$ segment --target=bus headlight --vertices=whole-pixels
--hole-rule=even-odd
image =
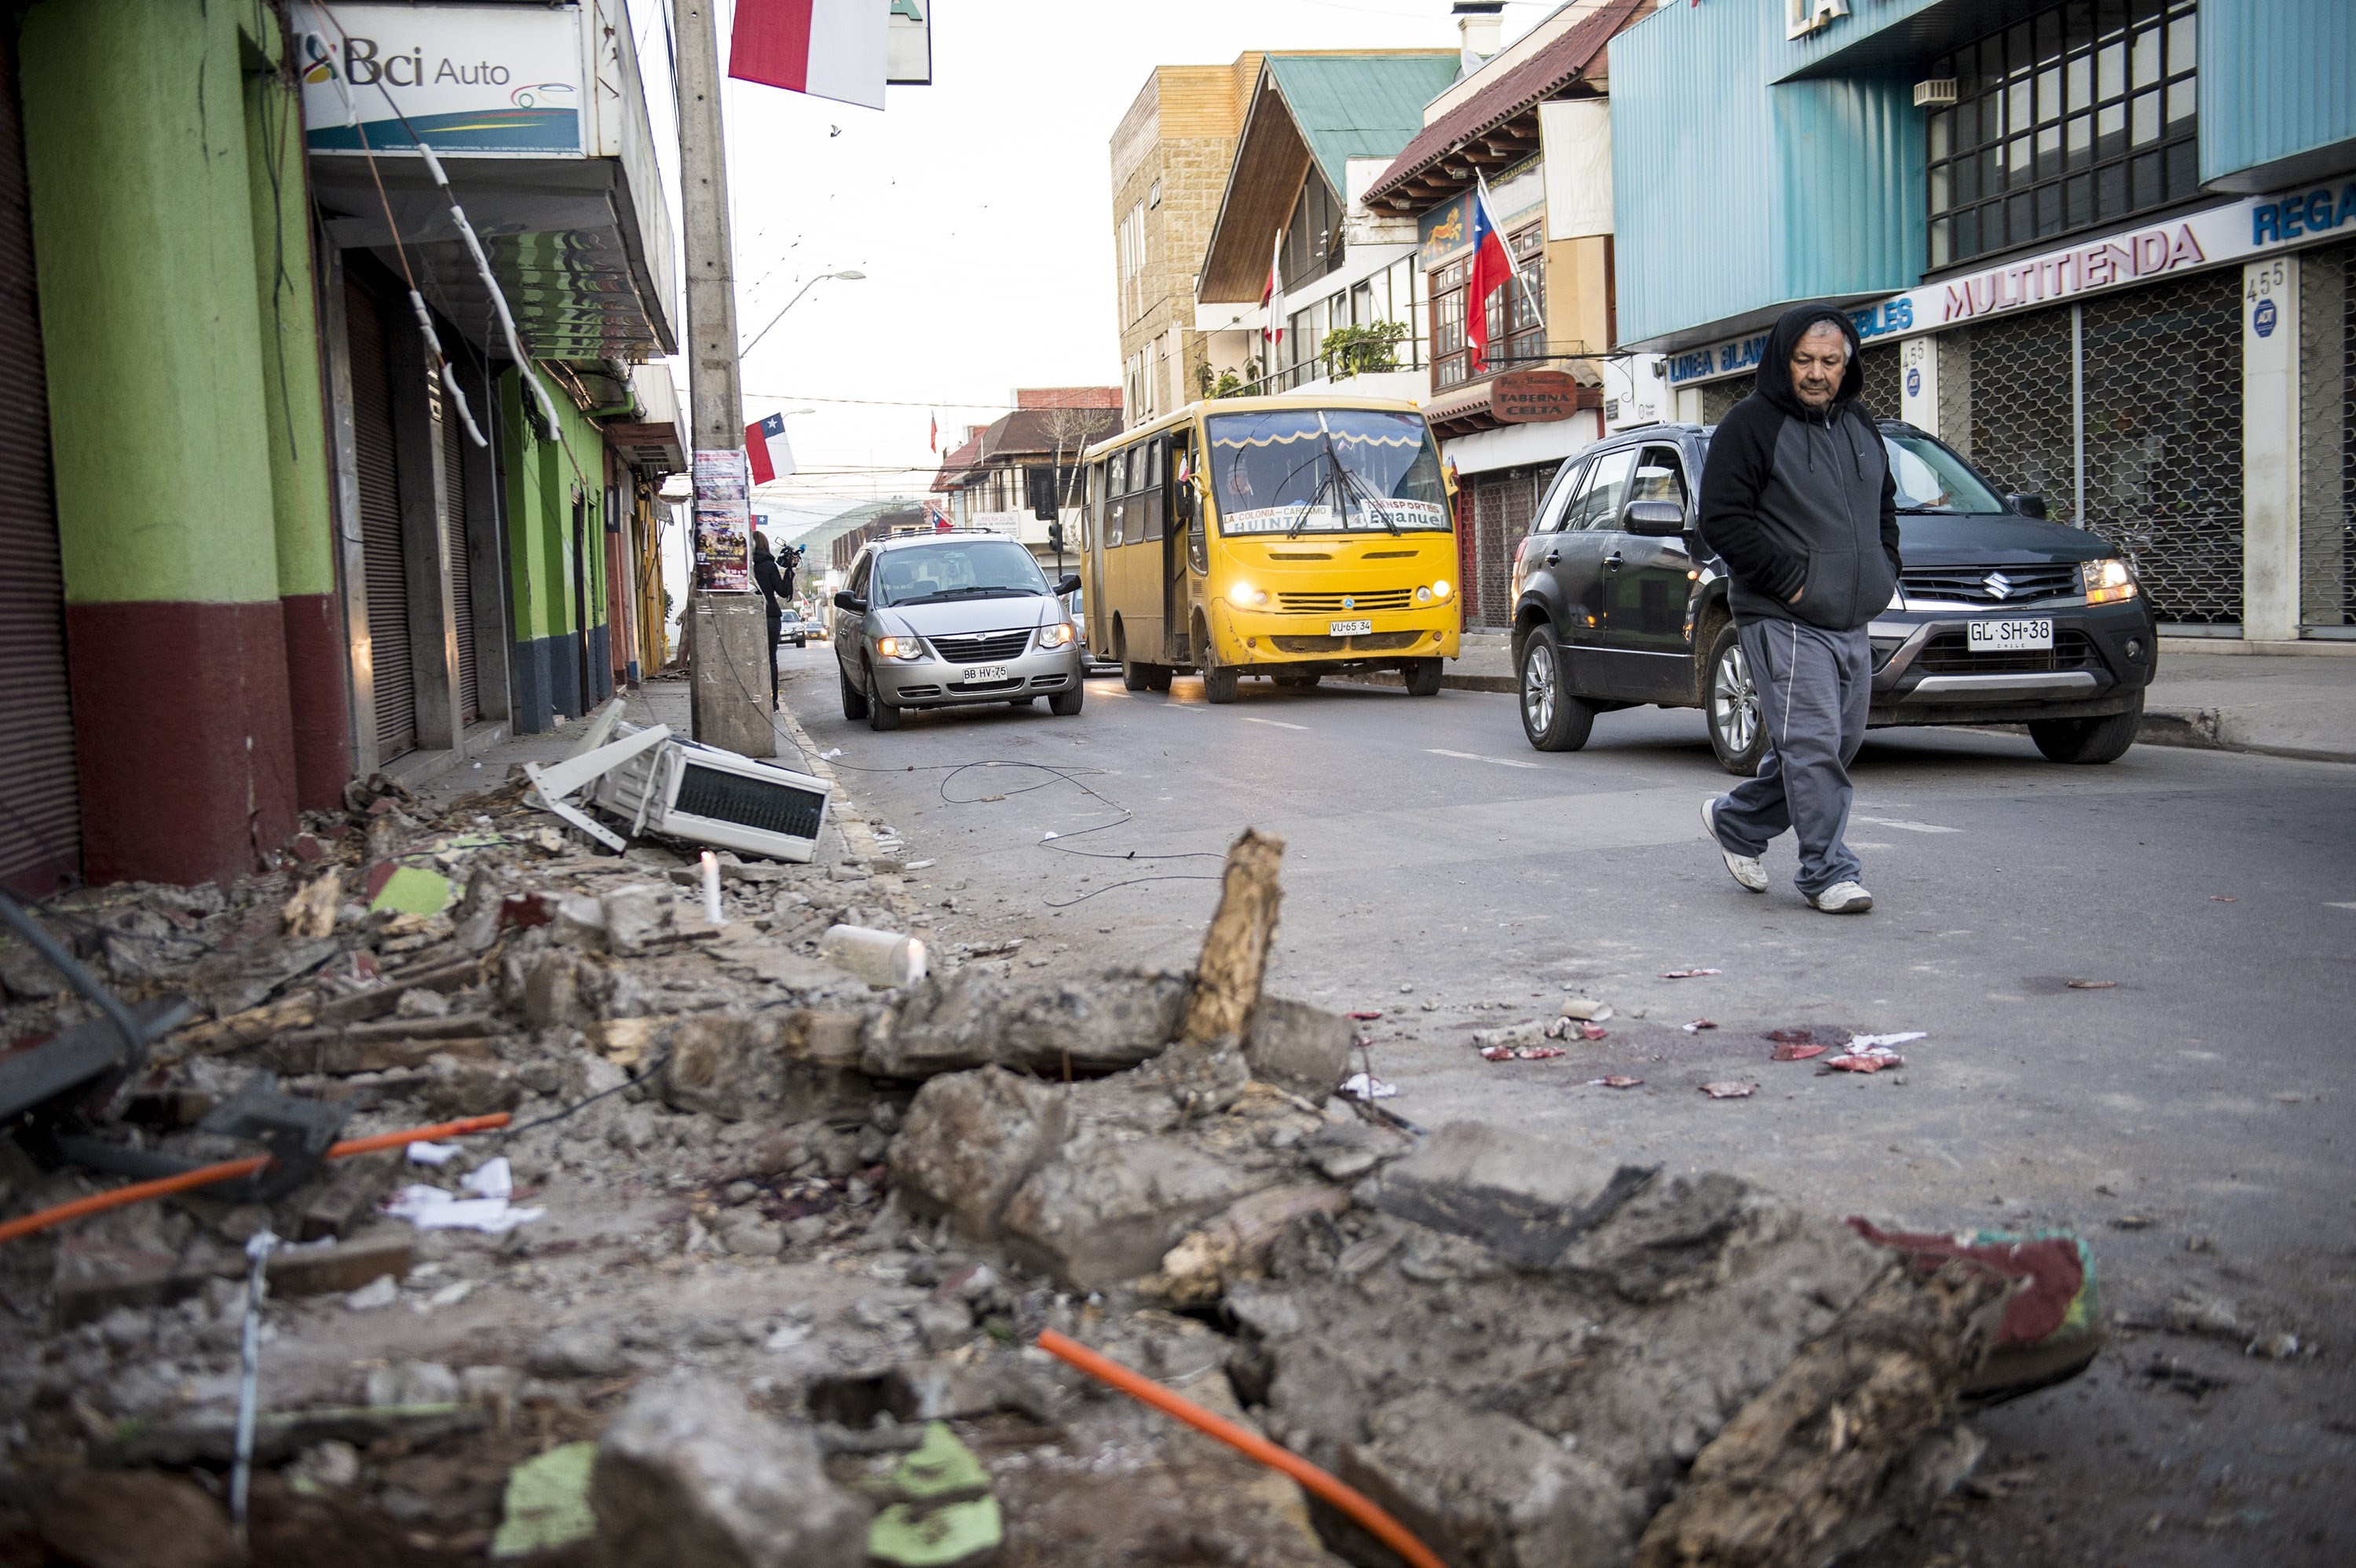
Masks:
[[[2081,562],[2082,584],[2089,605],[2123,601],[2133,598],[2139,592],[2130,569],[2125,560],[2112,558]]]
[[[1269,603],[1269,594],[1265,589],[1257,589],[1247,583],[1239,582],[1230,587],[1226,596],[1231,604],[1239,609],[1265,608]]]
[[[1419,586],[1415,590],[1414,596],[1415,602],[1419,604],[1427,604],[1432,602],[1433,594],[1431,588],[1428,586]]]
[[[1430,589],[1431,599],[1436,602],[1444,602],[1449,598],[1452,591],[1451,585],[1445,578],[1434,581]]]
[[[1059,622],[1043,625],[1039,630],[1037,641],[1041,650],[1051,650],[1067,645],[1075,640],[1075,626],[1069,622]]]

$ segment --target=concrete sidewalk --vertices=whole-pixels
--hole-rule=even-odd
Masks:
[[[2139,738],[2143,742],[2253,752],[2356,763],[2356,643],[2320,642],[2253,647],[2240,643],[2208,645],[2198,639],[2165,638]],[[1509,693],[1517,689],[1508,635],[1502,632],[1469,629],[1462,636],[1462,656],[1449,663],[1442,685],[1450,688]],[[1387,684],[1399,684],[1396,675],[1365,677]]]

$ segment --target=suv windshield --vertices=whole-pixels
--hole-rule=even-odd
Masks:
[[[1029,550],[1012,539],[993,536],[881,552],[875,563],[873,603],[878,605],[902,605],[969,598],[1046,595],[1050,589]]]
[[[1421,418],[1412,414],[1332,408],[1215,416],[1209,420],[1212,480],[1223,536],[1312,532],[1445,530],[1451,526],[1439,464]]]
[[[2001,500],[1954,453],[1929,437],[1912,433],[1894,434],[1885,431],[1883,437],[1896,488],[1896,507],[1901,513],[1960,515],[2002,514],[2006,509]]]

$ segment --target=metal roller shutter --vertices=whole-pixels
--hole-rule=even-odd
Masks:
[[[346,299],[366,599],[370,634],[379,761],[389,761],[416,748],[415,696],[386,333],[380,307],[372,293],[348,280]]]
[[[447,558],[451,564],[461,723],[473,723],[479,711],[467,519],[464,485],[464,449],[467,442],[454,402],[445,404],[441,427],[442,462],[445,499],[444,531]]]
[[[42,897],[78,878],[80,864],[76,763],[67,670],[61,564],[51,487],[45,376],[38,325],[15,59],[6,29],[0,29],[0,364],[9,368],[0,379],[0,689],[6,730],[0,744],[0,884],[27,896]]]

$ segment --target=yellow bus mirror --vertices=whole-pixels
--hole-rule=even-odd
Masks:
[[[1446,492],[1451,499],[1460,494],[1460,485],[1455,470],[1451,467],[1443,469],[1442,475]]]

